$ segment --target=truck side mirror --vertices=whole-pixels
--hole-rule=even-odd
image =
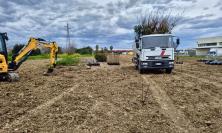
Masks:
[[[179,45],[180,43],[180,39],[178,37],[176,40],[176,44]]]
[[[136,47],[138,50],[139,46],[139,42],[136,42]]]
[[[4,32],[4,39],[8,41],[9,39],[6,32],[5,34]]]

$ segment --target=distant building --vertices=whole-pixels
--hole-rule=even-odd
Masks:
[[[217,36],[219,37],[214,37],[202,38],[198,39],[197,43],[196,54],[200,56],[204,56],[208,54],[213,51],[214,51],[217,56],[222,56],[222,36]]]

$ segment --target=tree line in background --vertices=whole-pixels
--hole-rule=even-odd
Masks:
[[[23,44],[18,44],[14,45],[14,46],[12,50],[12,53],[13,55],[18,53],[25,45]],[[37,50],[33,50],[31,54],[33,57],[33,55],[37,55],[41,54],[41,50],[39,49],[35,49]]]
[[[99,45],[96,45],[96,50],[94,51],[92,47],[88,46],[87,47],[79,48],[70,47],[69,49],[69,53],[72,54],[76,53],[83,54],[93,54],[95,51],[95,55],[97,53],[104,53],[109,52],[113,50],[113,46],[110,46],[109,51],[107,47],[106,47],[99,49]],[[32,51],[31,56],[39,55],[41,54],[45,54],[50,52],[50,50],[45,48],[43,49],[41,49],[37,48],[37,49]],[[11,52],[13,53],[11,54],[16,54],[26,45],[22,44],[18,44],[14,45],[14,46]],[[61,53],[65,53],[68,52],[64,49],[60,47],[59,46],[59,50],[58,53],[63,54]]]

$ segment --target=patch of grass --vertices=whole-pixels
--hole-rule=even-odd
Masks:
[[[82,58],[87,57],[93,57],[93,55],[86,54],[82,55],[78,54],[70,54],[72,55],[64,54],[58,54],[58,58],[62,59],[65,58],[69,57],[70,58],[80,58],[84,57]],[[28,60],[37,60],[46,59],[50,59],[50,55],[48,54],[40,54],[42,55],[29,56]],[[8,60],[11,61],[12,59],[12,55],[10,52],[8,55]]]
[[[94,57],[94,55],[90,54],[85,54],[81,55],[81,57]]]
[[[82,55],[77,53],[75,54],[69,54],[71,55],[67,54],[59,54],[58,57],[59,58],[71,57],[76,58],[88,57],[92,57],[95,55],[88,54],[84,54]]]
[[[57,61],[57,65],[65,65],[63,66],[77,65],[79,63],[80,59],[81,58],[77,57],[67,56],[69,55],[65,56],[59,59],[59,61]]]
[[[28,60],[36,60],[45,59],[49,59],[50,58],[49,54],[42,54],[40,55],[30,56],[29,55]],[[9,54],[8,56],[8,60],[11,61],[12,59],[12,54]]]
[[[198,60],[206,58],[205,56],[178,56],[180,60]]]
[[[79,54],[69,54],[71,55],[67,54],[58,54],[58,58],[69,58],[67,57],[74,58],[80,58],[82,56]]]
[[[51,58],[50,57],[49,54],[40,54],[42,55],[31,56],[27,59],[34,60],[47,59]]]

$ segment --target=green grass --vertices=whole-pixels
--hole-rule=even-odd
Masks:
[[[94,57],[92,55],[88,55],[72,54],[71,55],[65,54],[58,54],[58,58],[57,65],[62,65],[66,66],[73,65],[77,65],[79,63],[80,59],[81,58],[88,57],[92,57],[90,56]],[[46,59],[50,59],[50,55],[48,54],[40,54],[42,55],[30,56],[29,56],[28,60],[39,60]],[[12,60],[12,56],[10,53],[8,56],[8,60],[10,61]]]
[[[64,54],[59,54],[58,57],[57,65],[62,65],[66,66],[75,65],[79,64],[80,58],[90,57],[94,57],[94,55],[90,55],[86,54],[82,55],[78,54],[70,54],[72,55]]]
[[[89,57],[93,57],[93,55],[88,55],[72,54],[71,55],[65,54],[58,54],[57,58],[58,57],[57,65],[65,65],[63,66],[77,65],[79,62],[81,57],[82,58]],[[30,56],[29,56],[28,60],[39,60],[46,59],[50,59],[50,55],[48,54],[40,54],[42,55]],[[11,61],[12,59],[12,54],[9,54],[8,56],[8,60]]]
[[[29,55],[28,60],[36,60],[45,59],[49,59],[50,58],[49,54],[40,54],[42,55],[30,56]],[[8,56],[8,60],[11,61],[12,60],[12,56],[10,53]]]
[[[205,58],[205,56],[179,56],[179,59],[184,60],[199,60]]]
[[[66,54],[58,54],[58,58],[68,58],[66,57],[75,58],[80,58],[84,57],[82,58],[87,57],[93,57],[93,55],[91,55],[85,54],[87,55],[73,54],[70,55]],[[49,59],[50,58],[49,54],[40,54],[42,55],[30,56],[29,56],[28,60],[34,60]],[[8,60],[11,61],[12,60],[12,56],[11,52],[8,56]]]
[[[42,55],[31,56],[27,59],[34,60],[47,59],[51,58],[50,57],[49,54],[40,54]]]
[[[77,65],[79,63],[80,59],[80,57],[75,57],[67,55],[68,56],[65,56],[61,58],[60,57],[58,62],[57,60],[57,65],[65,65],[63,66]]]

